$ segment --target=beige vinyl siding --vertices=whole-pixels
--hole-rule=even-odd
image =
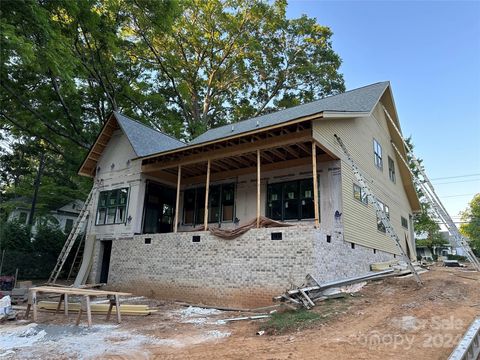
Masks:
[[[388,168],[388,155],[394,160],[396,169],[400,166],[394,150],[390,143],[390,137],[385,116],[381,107],[377,105],[372,115],[367,117],[355,118],[320,119],[313,122],[313,136],[321,144],[341,159],[344,236],[345,241],[356,243],[376,249],[398,254],[399,252],[393,240],[383,233],[377,230],[377,223],[375,211],[371,203],[367,206],[353,197],[353,184],[357,183],[352,170],[333,134],[340,136],[377,198],[389,207],[391,222],[405,249],[405,234],[409,240],[409,245],[414,243],[410,240],[410,231],[405,229],[401,225],[401,216],[407,218],[412,211],[403,185],[402,178],[398,175],[395,184],[389,179]],[[382,149],[383,171],[377,168],[374,163],[373,139],[375,138],[381,145]],[[412,259],[415,255],[414,246],[410,246]]]

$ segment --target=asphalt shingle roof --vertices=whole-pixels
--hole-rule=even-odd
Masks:
[[[118,112],[114,112],[115,117],[124,133],[125,133],[129,141],[138,157],[141,157],[178,148],[186,146],[186,144],[168,135],[153,129]]]
[[[319,100],[235,123],[211,129],[191,141],[187,144],[170,136],[145,125],[118,112],[113,112],[120,126],[128,138],[137,156],[142,157],[180,148],[190,145],[198,144],[224,138],[254,130],[263,128],[300,118],[328,111],[349,113],[366,112],[371,112],[385,90],[389,86],[389,82],[380,82],[335,95],[329,96]]]
[[[389,86],[389,82],[379,82],[336,95],[326,97],[322,99],[283,110],[231,124],[209,130],[191,141],[189,145],[197,144],[215,140],[270,126],[280,124],[295,119],[327,111],[342,112],[369,112],[373,109],[385,90]],[[232,132],[232,124],[234,129]]]

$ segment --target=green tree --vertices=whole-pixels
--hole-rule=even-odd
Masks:
[[[10,148],[1,153],[0,195],[4,206],[18,198],[33,198],[35,174],[44,153],[45,165],[41,174],[37,208],[39,214],[76,197],[84,197],[91,184],[89,180],[77,176],[76,171],[104,121],[112,110],[119,110],[163,131],[181,138],[189,139],[213,127],[309,101],[327,95],[344,91],[343,77],[338,71],[342,59],[332,50],[330,29],[305,16],[295,19],[286,19],[286,1],[240,0],[183,0],[3,0],[0,9],[0,135],[10,141]]]
[[[462,223],[460,227],[460,232],[469,239],[470,245],[478,257],[480,254],[480,192],[473,197],[468,207],[462,214]]]
[[[191,0],[183,3],[183,15],[175,19],[172,32],[157,32],[152,18],[132,16],[134,24],[132,28],[133,34],[138,38],[136,56],[147,65],[155,76],[155,86],[168,102],[168,108],[179,117],[168,118],[169,128],[188,139],[219,125],[310,101],[323,96],[344,91],[343,77],[338,71],[342,59],[332,50],[331,38],[332,32],[328,27],[319,25],[316,20],[305,16],[295,19],[286,19],[286,1],[278,0],[272,3],[258,0]],[[177,132],[185,128],[183,133]]]

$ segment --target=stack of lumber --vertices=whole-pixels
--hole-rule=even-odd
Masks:
[[[379,279],[397,275],[392,268],[387,270],[375,272],[371,272],[365,275],[328,282],[321,284],[311,275],[307,275],[307,285],[300,288],[290,290],[279,296],[273,298],[274,301],[286,302],[292,304],[296,307],[304,307],[308,309],[312,308],[315,304],[317,302],[346,295],[339,289],[348,285],[361,283],[370,280]],[[333,288],[337,288],[339,291],[332,291]]]
[[[123,315],[130,315],[145,316],[157,312],[157,310],[149,308],[148,305],[140,305],[122,304],[120,307],[120,313]],[[49,301],[38,301],[38,309],[48,311],[57,311],[58,302]],[[92,314],[107,314],[109,306],[109,304],[90,304]],[[81,304],[79,303],[74,303],[68,302],[68,310],[71,312],[78,312],[80,308]],[[116,314],[116,306],[114,306],[112,310],[113,313]],[[63,302],[59,310],[63,311],[64,307]]]

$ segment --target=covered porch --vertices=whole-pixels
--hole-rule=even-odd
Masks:
[[[262,217],[291,224],[302,224],[318,228],[326,222],[333,222],[334,212],[341,213],[341,191],[338,159],[312,137],[312,121],[303,121],[265,129],[260,129],[217,140],[207,141],[143,158],[141,170],[146,183],[142,224],[142,233],[173,233],[191,231],[207,231],[213,228],[234,229],[249,223],[260,229]],[[336,171],[339,184],[332,184],[331,173]],[[236,128],[232,124],[232,134]],[[332,231],[333,223],[328,226]]]

